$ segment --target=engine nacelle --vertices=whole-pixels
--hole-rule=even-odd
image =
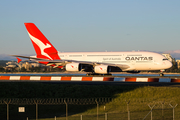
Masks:
[[[108,74],[110,71],[109,67],[107,66],[109,65],[98,65],[94,67],[94,71],[95,73],[104,74]]]
[[[69,63],[68,64],[67,63],[65,67],[66,71],[80,71],[80,63]]]

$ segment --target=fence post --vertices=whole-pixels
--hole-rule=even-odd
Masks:
[[[152,111],[155,105],[152,106],[152,108],[149,104],[148,106],[150,107],[151,111],[151,120],[153,120],[152,117]]]
[[[128,120],[130,120],[130,115],[129,106],[130,100],[125,102],[127,103],[127,106],[128,118]]]
[[[38,100],[36,101],[35,99],[34,102],[36,105],[36,120],[38,120]]]
[[[165,104],[164,100],[162,103],[161,101],[162,107],[162,119],[164,119],[164,102]]]
[[[97,120],[98,120],[98,111],[99,105],[97,99],[94,101],[96,101],[97,107]]]
[[[55,115],[55,120],[56,120],[56,116]]]
[[[68,105],[65,99],[64,101],[66,105],[66,120],[68,120]]]
[[[171,103],[169,104],[173,109],[173,120],[175,119],[174,108],[177,107],[178,104],[177,104],[174,106],[171,105]]]
[[[38,120],[38,103],[36,103],[36,120]]]
[[[107,120],[107,113],[105,113],[105,120]]]
[[[7,104],[7,120],[9,120],[9,105],[11,101],[11,100],[7,101],[4,101],[5,104]]]
[[[7,104],[7,120],[9,120],[9,104]]]
[[[81,114],[80,119],[82,120],[82,116]]]

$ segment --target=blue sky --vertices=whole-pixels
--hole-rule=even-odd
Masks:
[[[13,1],[7,0],[1,0],[0,9],[0,54],[35,54],[33,47],[24,25],[25,22],[34,22],[38,27],[56,48],[59,51],[67,52],[72,51],[74,52],[79,51],[123,51],[142,50],[162,52],[164,51],[179,50],[180,48],[180,1],[178,0],[128,0],[31,0],[27,1],[23,0],[17,0]]]

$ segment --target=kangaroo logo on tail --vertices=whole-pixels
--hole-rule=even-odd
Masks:
[[[43,58],[51,60],[60,60],[60,56],[59,58],[57,50],[54,47],[48,40],[41,32],[36,26],[35,24],[31,23],[25,23],[26,28],[28,32],[29,36],[31,40],[37,55],[37,58]]]
[[[35,44],[36,42],[36,46],[37,44],[40,49],[41,53],[41,54],[47,57],[51,60],[54,60],[45,52],[43,51],[47,48],[50,48],[51,46],[51,45],[47,43],[46,45],[38,39],[34,37],[29,33],[28,33],[31,39]]]

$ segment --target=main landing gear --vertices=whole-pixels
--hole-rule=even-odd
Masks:
[[[87,73],[86,76],[112,76],[112,74],[108,73],[109,74],[104,74],[92,73]]]

